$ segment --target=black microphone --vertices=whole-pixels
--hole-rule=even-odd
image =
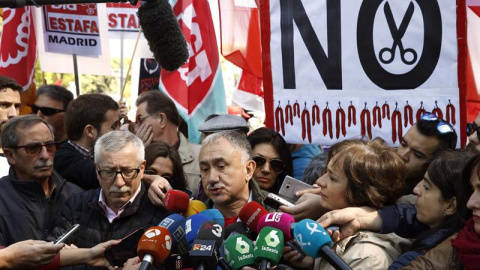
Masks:
[[[128,2],[133,5],[137,4],[138,0],[0,0],[0,9],[5,7],[10,8],[21,8],[27,6],[34,6],[53,5],[73,4],[96,3],[109,3]]]
[[[224,239],[226,240],[228,237],[237,235],[239,234],[244,235],[251,240],[255,240],[256,238],[256,234],[252,231],[247,228],[242,222],[237,222],[231,224],[225,228],[225,234]]]
[[[230,266],[226,262],[223,257],[221,257],[218,249],[223,242],[224,236],[224,231],[220,224],[214,221],[205,221],[201,226],[198,231],[197,237],[194,243],[190,252],[191,257],[194,265],[196,269],[202,269],[204,266],[207,269],[215,269],[218,264],[223,270],[231,270]],[[203,243],[204,247],[196,245],[199,241],[211,241],[210,244]],[[203,251],[208,251],[212,253],[200,253],[199,254],[198,250]],[[206,255],[208,254],[208,258]]]
[[[145,4],[142,1],[142,5],[138,10],[137,15],[145,37],[157,63],[163,68],[168,71],[174,71],[181,67],[189,58],[189,54],[187,44],[184,36],[180,28],[171,6],[167,0],[147,0]]]

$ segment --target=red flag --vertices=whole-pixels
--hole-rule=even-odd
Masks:
[[[229,61],[243,69],[242,75],[239,83],[237,89],[254,95],[246,95],[238,93],[234,95],[234,102],[246,108],[255,110],[258,106],[249,106],[259,97],[263,97],[262,82],[262,59],[260,33],[259,11],[255,0],[245,0],[241,1],[231,0],[219,0],[221,35],[221,54]]]
[[[36,43],[33,18],[33,8],[29,7],[12,9],[5,8],[3,12],[3,29],[0,44],[0,74],[14,79],[22,86],[24,90],[28,89],[31,85],[34,74],[35,63],[37,54],[36,51]]]

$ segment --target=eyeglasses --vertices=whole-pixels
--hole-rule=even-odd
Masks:
[[[52,108],[50,107],[41,107],[34,105],[31,106],[33,114],[37,114],[40,110],[42,114],[46,116],[50,116],[61,112],[65,112],[65,110]]]
[[[466,130],[467,136],[469,136],[473,134],[475,132],[477,132],[477,137],[480,142],[480,133],[479,131],[480,127],[474,122],[470,122],[472,123],[467,123]]]
[[[102,170],[99,168],[97,168],[97,171],[101,178],[106,181],[114,181],[119,173],[122,177],[124,181],[129,181],[137,177],[140,170],[141,163],[137,168],[133,169],[113,170],[110,169],[106,170]]]
[[[143,121],[150,117],[154,117],[156,115],[148,115],[144,116],[140,116],[136,118],[136,124],[138,125],[142,125]]]
[[[41,152],[43,147],[45,147],[48,153],[53,153],[57,150],[56,149],[57,146],[55,142],[48,142],[44,144],[37,143],[27,144],[27,145],[11,147],[11,148],[15,149],[24,148],[26,153],[29,155],[37,155]]]
[[[277,173],[281,173],[284,169],[285,168],[285,164],[281,160],[277,159],[270,159],[269,162],[270,167],[273,171]],[[257,168],[259,168],[263,167],[266,163],[267,162],[266,158],[265,158],[261,156],[254,156],[252,159],[254,160],[257,166]]]
[[[439,122],[437,126],[437,131],[438,131],[442,134],[451,133],[455,132],[454,128],[447,122],[442,119],[438,118],[435,114],[428,112],[426,112],[422,114],[420,119],[426,121],[436,121],[438,120]]]

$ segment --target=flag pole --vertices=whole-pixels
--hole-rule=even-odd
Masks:
[[[127,72],[126,77],[125,75],[125,80],[123,84],[123,87],[120,94],[120,100],[124,99],[123,98],[123,95],[125,90],[128,79],[129,75],[130,77],[131,66],[132,68],[133,59],[135,55],[137,48],[138,43],[141,35],[142,34],[142,30],[140,27],[138,34],[134,48],[129,66]]]
[[[73,57],[74,74],[75,80],[76,92],[77,98],[80,94],[79,80],[78,75],[78,70],[77,55],[75,54],[72,55]]]

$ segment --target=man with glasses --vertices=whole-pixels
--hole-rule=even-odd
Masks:
[[[468,138],[468,144],[467,144],[465,149],[470,152],[475,154],[479,154],[480,152],[480,134],[479,130],[480,122],[480,113],[479,113],[476,118],[473,122],[467,124],[466,130]]]
[[[81,95],[71,102],[67,109],[65,116],[65,125],[68,141],[60,146],[55,156],[54,168],[67,180],[80,186],[85,189],[90,189],[99,187],[99,183],[96,179],[96,171],[93,156],[93,148],[96,141],[99,137],[113,130],[119,130],[120,126],[119,115],[119,107],[116,101],[107,95],[99,94],[86,94]]]
[[[61,217],[56,220],[55,227],[51,236],[53,239],[59,236],[75,224],[80,224],[80,227],[76,233],[67,239],[66,244],[74,244],[80,248],[90,248],[101,242],[113,239],[121,239],[128,235],[135,230],[141,228],[145,229],[158,224],[169,214],[163,207],[155,206],[149,200],[146,186],[142,181],[146,163],[144,159],[144,147],[142,141],[135,135],[129,132],[119,131],[112,131],[99,138],[95,145],[95,155],[96,173],[100,188],[91,190],[72,196],[66,203],[61,213]]]
[[[208,206],[217,208],[225,218],[225,227],[232,223],[236,222],[240,211],[249,201],[255,201],[263,205],[263,202],[266,197],[266,192],[261,190],[257,184],[252,178],[256,165],[252,158],[252,149],[245,135],[234,131],[221,131],[210,135],[204,139],[199,157],[202,187],[204,194],[207,198],[205,201]]]
[[[18,116],[21,104],[20,93],[22,91],[22,87],[12,79],[4,76],[0,76],[0,134],[3,126],[9,119],[13,117]],[[6,159],[3,154],[1,147],[0,148],[0,177],[8,174],[9,165]]]
[[[65,129],[65,125],[64,120],[66,108],[73,99],[74,98],[72,93],[64,87],[55,85],[43,85],[37,89],[35,103],[31,106],[33,114],[35,114],[44,119],[54,128],[55,134],[55,140],[58,142],[63,142],[67,140],[67,135]]]
[[[195,195],[197,194],[200,181],[200,173],[198,165],[198,157],[200,150],[200,145],[190,143],[188,140],[179,130],[182,120],[173,101],[165,94],[159,91],[148,91],[141,94],[136,101],[137,109],[135,121],[137,126],[136,133],[142,140],[147,147],[151,142],[163,142],[177,149],[181,158],[183,169],[187,177],[187,182],[189,190]]]
[[[2,147],[11,169],[8,175],[0,179],[0,246],[5,246],[28,239],[44,239],[51,231],[54,218],[69,197],[74,194],[82,191],[78,186],[67,182],[53,169],[53,161],[56,149],[53,130],[46,121],[34,115],[23,115],[11,119],[5,124],[1,135]]]

